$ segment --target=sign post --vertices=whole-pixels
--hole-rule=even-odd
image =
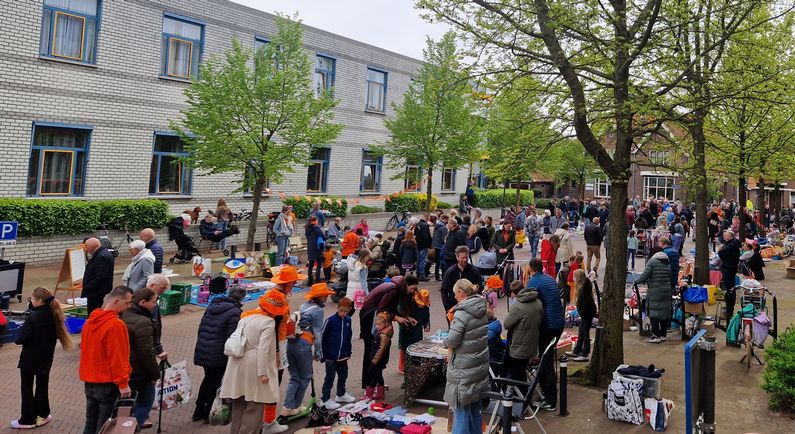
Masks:
[[[0,224],[0,259],[4,259],[5,248],[15,247],[16,243],[17,236],[18,230],[18,221],[2,221]]]

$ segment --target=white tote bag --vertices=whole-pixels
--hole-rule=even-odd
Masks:
[[[191,395],[191,382],[188,375],[187,362],[183,360],[166,368],[163,380],[162,390],[163,398],[162,396],[163,409],[169,409],[181,404],[189,402]],[[158,380],[155,386],[156,394],[153,410],[158,410],[160,407],[161,380]]]

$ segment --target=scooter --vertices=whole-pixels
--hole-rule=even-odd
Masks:
[[[291,422],[305,417],[311,414],[318,407],[318,403],[316,397],[314,382],[313,377],[310,381],[311,392],[310,397],[308,404],[303,411],[295,415],[289,416],[279,416],[276,420],[278,424],[285,425]]]

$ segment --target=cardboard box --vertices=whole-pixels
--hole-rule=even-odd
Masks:
[[[707,331],[707,335],[714,335],[715,329],[715,321],[711,320],[707,321],[703,321],[700,328],[705,330]]]
[[[704,303],[691,303],[685,302],[684,308],[685,312],[685,313],[696,314],[704,314],[706,313]]]
[[[558,354],[562,356],[566,352],[572,351],[572,343],[569,339],[569,341],[562,342],[557,345],[556,349]]]

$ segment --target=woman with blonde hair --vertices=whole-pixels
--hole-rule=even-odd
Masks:
[[[592,283],[583,269],[578,269],[573,271],[576,293],[576,307],[581,319],[577,343],[573,350],[565,353],[575,361],[586,361],[589,359],[590,347],[590,329],[597,310],[593,295],[593,288]]]
[[[72,341],[65,328],[63,311],[57,299],[45,288],[37,287],[30,298],[30,312],[15,343],[22,346],[18,366],[21,378],[21,417],[11,422],[11,429],[30,429],[46,425],[51,419],[48,391],[49,375],[54,356],[56,341],[60,341],[63,349],[69,351],[72,347]]]

